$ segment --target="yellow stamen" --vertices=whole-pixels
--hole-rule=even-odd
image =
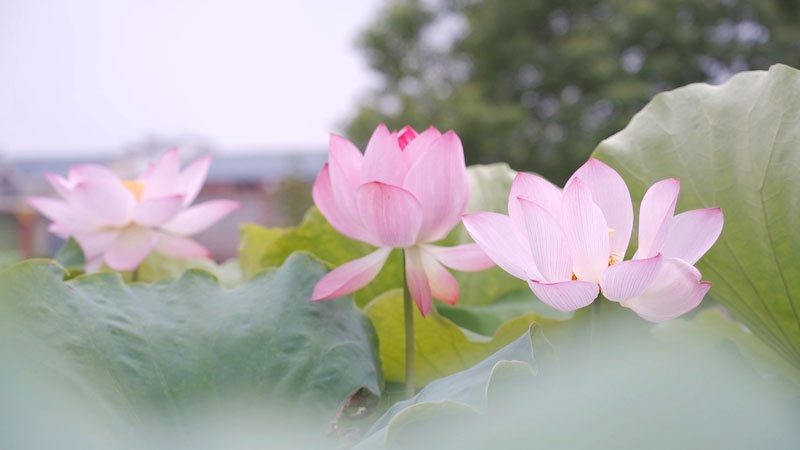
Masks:
[[[609,267],[622,261],[622,257],[612,252],[609,257],[608,265]],[[608,231],[609,237],[610,241],[613,237],[615,230],[609,227]]]
[[[140,202],[145,187],[145,183],[141,181],[137,180],[126,180],[121,183],[131,192],[132,192],[137,202]]]
[[[617,255],[613,253],[609,256],[608,267],[609,265],[609,267],[620,262],[621,262],[622,258]]]

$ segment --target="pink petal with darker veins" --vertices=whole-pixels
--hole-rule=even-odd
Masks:
[[[62,200],[48,197],[29,197],[26,202],[37,210],[47,218],[58,224],[61,232],[67,231],[70,234],[77,232],[91,230],[97,227],[85,214],[82,214],[69,204]]]
[[[407,286],[410,295],[419,309],[422,316],[426,317],[432,306],[432,288],[418,251],[415,249],[408,249],[405,253],[405,270]]]
[[[416,161],[429,151],[436,151],[431,149],[431,146],[443,135],[440,131],[434,127],[430,127],[418,135],[412,140],[407,145],[403,150],[403,156],[405,165],[401,168],[405,172],[416,163]]]
[[[44,175],[48,182],[61,197],[65,199],[69,199],[74,184],[69,182],[68,180],[58,175],[49,173],[45,173]]]
[[[675,318],[693,309],[699,305],[711,286],[710,282],[702,282],[700,272],[691,265],[677,258],[665,259],[654,282],[640,295],[632,299],[621,302],[621,305],[630,308],[641,317],[652,322],[664,322]]]
[[[608,266],[610,254],[610,244],[609,229],[602,211],[593,201],[591,192],[588,185],[579,178],[574,178],[564,191],[560,223],[570,247],[574,274],[581,280],[598,283],[601,274]]]
[[[527,241],[519,239],[510,218],[504,215],[491,212],[478,212],[463,215],[462,220],[468,233],[476,243],[497,265],[510,274],[527,282],[529,274],[538,275]]]
[[[207,248],[190,238],[172,235],[159,232],[155,250],[171,258],[182,259],[206,259],[210,258],[210,253]]]
[[[178,147],[173,147],[162,155],[158,162],[154,164],[149,164],[140,178],[145,184],[144,190],[142,194],[142,198],[160,197],[171,195],[178,193],[178,181],[180,173],[180,157]]]
[[[543,283],[535,281],[529,281],[529,286],[536,296],[543,302],[561,311],[568,312],[584,307],[592,303],[599,293],[599,288],[596,283],[581,281],[566,281],[555,283]]]
[[[661,252],[669,230],[680,190],[680,181],[676,179],[666,179],[653,184],[644,195],[640,208],[639,218],[638,249],[634,258],[648,258]]]
[[[535,265],[541,275],[540,281],[549,283],[570,280],[573,274],[573,261],[569,242],[560,225],[557,221],[546,209],[534,202],[519,198],[520,211],[528,236],[527,242]]]
[[[664,244],[662,252],[665,257],[677,257],[692,265],[702,257],[715,242],[721,234],[724,222],[723,214],[721,208],[707,208],[687,211],[677,215],[673,219]]]
[[[367,183],[376,181],[395,186],[401,186],[406,173],[407,165],[404,154],[399,145],[397,138],[389,131],[385,125],[381,124],[374,131],[368,143],[364,153],[361,183]]]
[[[554,217],[559,217],[561,208],[562,190],[547,180],[537,175],[521,172],[516,175],[511,187],[509,195],[508,208],[509,215],[514,222],[523,223],[518,200],[520,197],[538,204],[546,210]],[[526,233],[523,228],[521,232]]]
[[[184,200],[183,195],[173,195],[165,197],[147,199],[136,205],[134,209],[133,218],[136,223],[145,226],[151,227],[161,225],[175,217],[183,208]]]
[[[356,191],[362,183],[362,177],[363,155],[349,140],[331,133],[329,149],[329,174],[332,190],[341,211],[349,216],[351,221],[359,222],[359,218],[356,200]]]
[[[610,245],[611,251],[621,258],[625,256],[632,232],[633,220],[633,209],[630,194],[626,184],[620,175],[611,167],[596,159],[590,159],[575,172],[567,183],[567,187],[574,179],[578,178],[586,184],[591,192],[593,201],[602,211],[608,226],[613,231],[610,237]]]
[[[372,236],[372,243],[377,246],[400,247],[406,247],[414,245],[417,241],[422,223],[422,207],[419,202],[412,194],[401,188],[378,182],[363,184],[357,191],[357,198],[360,218],[365,228]]]
[[[157,163],[149,165],[140,179],[145,182],[145,187],[142,194],[143,198],[160,197],[176,194],[178,190],[177,184],[180,172],[180,159],[178,147],[174,147],[163,154]]]
[[[71,196],[72,204],[82,212],[88,214],[93,218],[107,225],[118,227],[126,225],[132,220],[136,200],[133,193],[118,181],[99,179],[95,180],[86,180],[77,184],[73,190]]]
[[[329,164],[325,164],[318,175],[314,183],[312,190],[312,196],[315,204],[320,211],[334,228],[341,233],[353,239],[366,241],[368,238],[362,227],[338,201],[337,197],[330,178],[330,173]]]
[[[119,236],[120,232],[119,230],[112,230],[108,231],[100,231],[89,233],[78,233],[73,236],[83,251],[84,255],[86,261],[93,260],[101,258],[105,252]]]
[[[104,166],[93,164],[82,164],[84,165],[72,166],[69,172],[68,180],[73,186],[78,183],[88,180],[102,180],[107,183],[122,182],[118,175],[106,167]]]
[[[603,293],[606,298],[613,301],[622,301],[630,299],[639,295],[647,289],[654,280],[660,270],[663,258],[660,254],[650,258],[624,261],[611,266],[602,273],[600,280],[600,285]]]
[[[469,186],[461,143],[456,134],[451,131],[446,133],[434,141],[430,150],[421,155],[409,170],[402,184],[404,189],[414,195],[422,207],[422,226],[420,234],[420,242],[433,242],[444,238],[459,221],[469,199]]]
[[[178,192],[184,195],[183,205],[186,206],[190,205],[195,199],[200,191],[206,178],[211,162],[211,156],[206,156],[195,161],[188,165],[180,174],[177,181],[177,188]]]
[[[153,249],[156,242],[156,235],[150,228],[142,227],[129,227],[120,231],[115,240],[111,242],[104,254],[104,258],[109,267],[115,270],[135,270]]]
[[[480,271],[496,266],[495,262],[481,249],[479,245],[472,243],[449,247],[438,246],[425,244],[420,246],[424,251],[429,253],[440,262],[446,266],[459,271]]]
[[[167,223],[162,226],[164,230],[177,235],[188,236],[195,234],[204,230],[217,222],[236,209],[241,208],[238,202],[226,200],[213,200],[196,205],[184,210]]]
[[[418,134],[413,128],[407,125],[397,132],[396,137],[401,150],[404,150],[408,144],[416,138]]]
[[[405,252],[414,251],[419,252],[419,258],[426,274],[431,291],[432,297],[449,304],[455,304],[459,296],[459,288],[458,283],[451,273],[443,266],[430,254],[418,248],[408,249]]]
[[[375,278],[385,263],[392,249],[388,247],[382,247],[367,256],[351,261],[331,271],[318,281],[314,289],[311,300],[315,301],[326,300],[355,292],[365,286]]]

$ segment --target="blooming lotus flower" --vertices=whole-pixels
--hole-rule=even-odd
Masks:
[[[84,251],[87,273],[97,271],[103,263],[116,270],[134,270],[153,250],[174,258],[209,258],[209,252],[205,247],[188,237],[209,227],[240,206],[237,202],[225,200],[210,201],[194,206],[189,206],[200,191],[210,164],[210,157],[201,158],[181,171],[178,149],[171,149],[157,163],[149,165],[142,176],[135,180],[122,180],[107,168],[97,165],[82,165],[71,168],[67,178],[47,173],[46,178],[62,198],[32,197],[27,202],[53,222],[49,228],[51,232],[65,239],[73,237]]]
[[[679,179],[665,179],[654,184],[646,193],[641,204],[639,218],[639,247],[633,258],[635,260],[651,258],[655,255],[661,255],[663,262],[653,282],[641,294],[621,300],[622,305],[630,308],[643,318],[655,322],[671,320],[697,307],[711,286],[711,283],[701,281],[701,274],[693,265],[709,250],[721,233],[724,221],[722,210],[718,208],[693,209],[674,216],[680,185]]]
[[[611,168],[598,160],[590,159],[568,181],[563,191],[539,176],[519,173],[512,184],[508,205],[509,216],[486,212],[465,215],[463,221],[469,234],[499,266],[511,274],[528,282],[531,289],[542,301],[562,311],[570,311],[589,305],[602,292],[605,297],[632,309],[647,320],[660,321],[675,317],[697,306],[710,285],[700,281],[700,273],[691,265],[708,250],[720,234],[722,223],[721,209],[691,211],[672,218],[677,197],[661,193],[665,190],[659,182],[649,191],[642,204],[640,226],[640,250],[632,260],[623,261],[631,236],[633,216],[630,194],[622,178]],[[663,184],[673,186],[676,179]]]
[[[447,248],[429,244],[445,237],[458,222],[468,203],[469,187],[461,142],[454,132],[441,133],[433,127],[419,134],[408,126],[398,132],[391,132],[383,125],[379,125],[373,134],[363,155],[351,142],[337,135],[331,135],[328,162],[320,171],[312,190],[315,203],[333,227],[346,236],[379,247],[375,252],[345,264],[323,277],[315,287],[312,300],[325,300],[353,292],[363,287],[376,277],[394,247],[404,249],[406,273],[409,291],[423,316],[430,311],[432,297],[452,304],[456,302],[459,294],[458,283],[443,265],[459,270],[482,270],[494,264],[474,243]]]

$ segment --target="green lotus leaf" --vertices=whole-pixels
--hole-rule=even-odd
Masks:
[[[700,312],[690,320],[682,318],[660,324],[653,329],[653,335],[662,342],[686,346],[710,348],[728,343],[735,345],[738,350],[765,378],[774,380],[780,376],[794,386],[794,390],[800,394],[800,373],[788,362],[738,322],[722,314],[719,310],[709,308]]]
[[[531,328],[506,346],[477,364],[465,370],[431,382],[412,398],[395,404],[382,417],[378,419],[368,433],[365,440],[356,447],[360,449],[385,448],[391,442],[393,446],[403,447],[402,443],[410,440],[419,444],[429,438],[442,437],[441,430],[452,430],[464,422],[478,417],[487,410],[490,395],[494,390],[493,385],[528,380],[535,375],[537,366],[534,353],[535,342],[540,339],[535,328]],[[406,431],[410,429],[414,431],[409,436]]]
[[[499,326],[493,336],[480,335],[460,327],[433,309],[424,319],[414,307],[415,361],[415,383],[418,388],[434,380],[447,376],[470,367],[516,339],[535,323],[543,329],[559,324],[559,320],[545,318],[535,313],[525,313],[515,317]],[[364,310],[375,326],[380,344],[380,354],[385,380],[392,382],[405,382],[405,339],[402,290],[397,289],[385,293],[368,304]]]
[[[488,448],[695,448],[796,448],[800,441],[795,424],[800,418],[798,403],[800,391],[769,373],[755,370],[743,348],[728,344],[733,331],[726,327],[706,331],[701,323],[716,312],[701,312],[687,329],[679,320],[667,325],[677,328],[656,327],[658,339],[652,337],[652,327],[619,305],[601,299],[599,304],[577,312],[575,318],[540,334],[536,328],[531,336],[524,336],[472,368],[431,382],[412,399],[395,404],[376,422],[356,449],[435,448],[483,449]]]
[[[172,259],[157,253],[151,253],[142,263],[135,273],[136,281],[150,283],[171,278],[177,278],[190,269],[199,269],[214,275],[223,287],[234,287],[243,281],[243,277],[239,263],[235,258],[221,263],[208,259]],[[134,277],[133,272],[123,273],[124,278],[131,281]]]
[[[492,304],[484,305],[450,305],[445,303],[437,302],[436,309],[441,316],[445,317],[461,327],[482,335],[489,336],[494,335],[503,324],[526,314],[534,314],[544,319],[557,320],[569,320],[575,314],[561,312],[538,300],[531,290],[527,286],[522,290],[512,291],[502,296]]]
[[[151,284],[135,283],[126,286],[119,274],[101,273],[63,281],[64,270],[52,261],[36,260],[22,262],[0,273],[0,310],[13,316],[32,334],[72,361],[87,377],[101,375],[107,379],[114,398],[133,411],[156,411],[178,424],[196,405],[239,404],[243,410],[262,405],[280,405],[282,413],[308,413],[309,420],[329,420],[349,395],[362,388],[378,396],[382,382],[375,334],[368,319],[354,306],[350,297],[315,303],[309,301],[313,286],[325,272],[324,265],[309,255],[296,253],[278,269],[260,274],[232,289],[223,288],[210,273],[190,269],[179,278]]]

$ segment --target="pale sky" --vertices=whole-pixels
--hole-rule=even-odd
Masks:
[[[375,18],[383,0],[149,0],[0,0],[0,158],[19,158],[43,155],[68,156],[113,154],[152,135],[173,140],[189,135],[205,138],[219,150],[230,152],[260,148],[276,151],[327,148],[328,137],[354,110],[357,99],[376,82],[355,44],[357,34]]]

